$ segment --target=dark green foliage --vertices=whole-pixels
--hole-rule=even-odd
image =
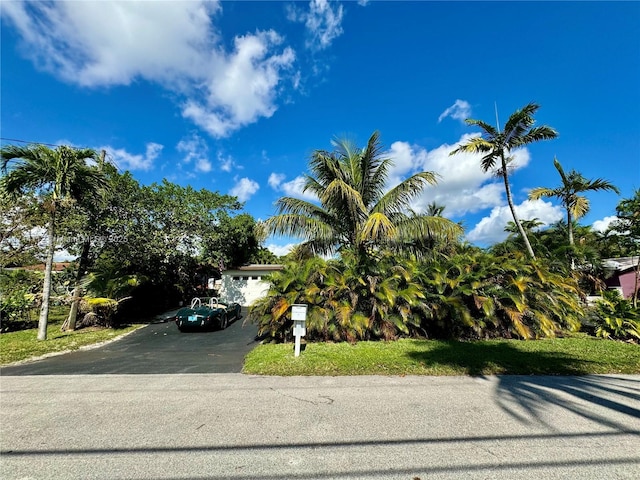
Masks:
[[[38,303],[38,294],[42,289],[42,274],[24,270],[0,270],[0,331],[4,332],[17,330],[27,328],[34,328],[36,319],[33,316],[33,309]]]

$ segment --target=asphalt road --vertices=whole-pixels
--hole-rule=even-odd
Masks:
[[[347,479],[351,480],[556,479],[640,479],[640,375],[620,375],[568,377],[520,376],[469,377],[264,377],[222,372],[240,372],[243,357],[255,344],[256,326],[243,326],[240,320],[223,331],[181,334],[173,323],[155,323],[109,345],[5,368],[0,370],[0,477],[4,479],[36,479],[309,480]]]
[[[2,479],[135,479],[284,480],[335,479],[366,480],[489,479],[508,480],[531,479],[638,479],[640,475],[640,376],[537,377],[533,376],[475,377],[263,377],[234,374],[161,375],[10,376],[1,378],[0,467]]]
[[[161,321],[149,325],[115,341],[99,347],[49,357],[17,365],[0,368],[0,376],[21,375],[66,375],[89,374],[167,374],[190,373],[232,373],[241,372],[244,356],[258,344],[255,340],[257,326],[249,324],[243,325],[243,319],[234,322],[224,330],[180,333],[173,321]],[[244,307],[241,315],[247,316]]]

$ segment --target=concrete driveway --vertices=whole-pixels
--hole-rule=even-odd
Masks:
[[[166,374],[189,373],[232,373],[241,371],[244,357],[256,344],[257,326],[249,324],[243,325],[243,319],[235,321],[226,330],[180,333],[173,321],[167,321],[168,313],[162,319],[115,341],[99,347],[67,353],[17,365],[0,368],[0,375],[65,375],[88,374]],[[246,309],[242,309],[242,317],[246,318]]]

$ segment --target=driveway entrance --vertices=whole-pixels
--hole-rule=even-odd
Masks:
[[[126,337],[97,348],[72,352],[18,365],[0,368],[0,375],[67,375],[90,374],[167,374],[190,373],[237,373],[241,371],[245,355],[258,344],[255,340],[257,326],[249,324],[243,325],[243,319],[233,322],[226,330],[180,333],[173,321],[151,324],[134,332]],[[242,318],[246,317],[246,308],[242,309]]]

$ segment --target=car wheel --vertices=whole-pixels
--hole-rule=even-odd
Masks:
[[[227,320],[226,315],[222,315],[224,316],[221,316],[220,325],[221,330],[222,330],[226,329],[228,325],[228,321]]]

